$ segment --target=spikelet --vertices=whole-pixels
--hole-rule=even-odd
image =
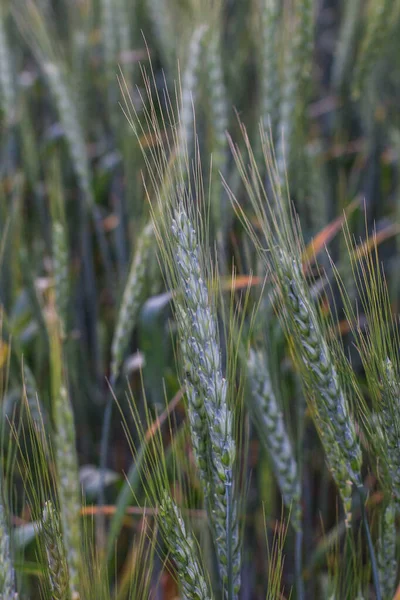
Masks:
[[[332,355],[321,330],[316,310],[309,297],[301,271],[301,267],[298,261],[285,250],[279,249],[279,263],[284,303],[289,319],[288,325],[291,335],[295,334],[296,351],[306,384],[316,398],[316,408],[323,425],[330,428],[339,447],[343,462],[347,469],[349,479],[356,484],[360,484],[360,472],[362,461],[361,449],[355,431],[354,424],[350,415],[347,399],[341,386]]]
[[[272,387],[266,357],[262,351],[250,350],[248,362],[248,371],[252,393],[251,409],[253,414],[253,418],[262,441],[269,454],[282,496],[285,504],[291,511],[291,521],[295,529],[299,529],[301,516],[300,500],[301,490],[298,469],[291,442],[287,432],[282,412],[279,406]]]
[[[176,268],[178,284],[183,293],[182,297],[177,296],[178,309],[177,314],[180,337],[183,343],[190,420],[195,446],[198,442],[195,436],[202,435],[207,423],[209,436],[200,440],[203,454],[197,456],[198,464],[203,468],[202,460],[204,455],[204,465],[209,476],[202,482],[206,493],[214,533],[220,573],[226,594],[234,593],[232,597],[237,598],[240,587],[240,544],[237,517],[237,510],[233,477],[236,448],[233,432],[233,416],[227,401],[227,384],[222,375],[217,323],[212,310],[201,264],[201,251],[198,245],[195,233],[182,202],[175,211],[172,228],[176,260]],[[185,315],[183,321],[178,321],[181,314]],[[210,463],[207,467],[207,459]]]
[[[165,490],[159,507],[160,525],[173,558],[176,564],[180,583],[184,596],[188,600],[211,600],[212,598],[208,583],[204,575],[203,570],[198,560],[198,553],[195,541],[185,526],[182,516],[178,507]]]
[[[53,255],[53,274],[54,278],[55,296],[57,313],[60,323],[61,329],[63,336],[67,331],[67,320],[69,297],[68,259],[68,246],[64,226],[60,221],[54,221],[52,229]]]
[[[54,444],[58,479],[58,490],[60,506],[62,528],[69,574],[69,588],[72,598],[79,598],[79,574],[81,567],[81,541],[80,518],[80,498],[78,464],[76,452],[75,429],[72,407],[65,385],[61,384],[58,396],[54,400],[53,411],[55,426]]]
[[[42,523],[42,530],[46,552],[49,582],[53,600],[68,600],[69,594],[69,587],[68,580],[69,578],[64,546],[60,528],[59,518],[50,501],[45,504],[43,512]]]
[[[144,287],[146,272],[148,266],[152,243],[154,238],[153,231],[153,226],[151,222],[145,226],[141,233],[131,265],[123,295],[112,342],[111,353],[111,374],[114,381],[119,377],[123,357],[125,352],[137,320],[138,314],[143,298]]]
[[[6,521],[5,513],[2,505],[0,503],[0,598],[3,600],[17,600],[18,596],[15,590],[14,575],[14,571],[11,557],[10,546],[10,538]]]
[[[261,25],[261,34],[260,38],[261,44],[259,56],[261,105],[261,116],[263,125],[266,130],[271,127],[272,136],[274,140],[279,119],[280,86],[278,51],[280,13],[278,0],[259,0],[260,5]]]
[[[12,64],[7,40],[6,29],[6,12],[4,3],[0,2],[0,105],[4,115],[4,119],[7,124],[11,124],[14,118],[15,102],[16,94],[15,85],[12,74]]]
[[[370,0],[367,9],[367,21],[365,31],[356,65],[353,82],[353,93],[357,98],[361,93],[370,74],[374,67],[385,40],[389,28],[391,24],[390,18],[396,4],[393,0]]]
[[[397,574],[396,547],[396,526],[395,522],[396,510],[394,504],[389,504],[383,512],[380,525],[380,534],[378,542],[378,548],[377,559],[379,571],[379,576],[382,596],[383,600],[392,600],[395,589]]]

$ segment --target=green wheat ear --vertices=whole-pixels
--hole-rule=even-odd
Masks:
[[[306,108],[309,100],[312,81],[312,56],[314,43],[315,11],[315,0],[294,0],[293,30],[289,27],[287,32],[290,37],[285,51],[282,88],[281,95],[281,107],[279,124],[277,153],[279,174],[282,186],[286,178],[286,165],[291,180],[292,169],[296,166],[299,154],[304,155],[305,131],[305,120]]]
[[[270,127],[273,140],[276,139],[279,117],[279,107],[281,96],[281,89],[279,57],[280,19],[280,4],[279,0],[258,0],[261,19],[261,26],[259,64],[261,88],[260,112],[263,126],[266,130]]]
[[[349,477],[355,484],[359,485],[362,459],[360,446],[350,414],[348,402],[340,382],[334,359],[321,330],[316,310],[311,301],[301,273],[301,266],[295,258],[282,250],[278,253],[281,270],[280,277],[285,295],[284,304],[291,323],[294,327],[296,342],[296,353],[302,366],[307,386],[312,388],[312,392],[316,397],[316,407],[321,421],[325,427],[331,429],[334,437],[341,448],[341,454],[348,470]]]
[[[69,575],[62,535],[58,516],[50,500],[45,505],[43,512],[42,523],[42,531],[47,560],[49,582],[53,600],[68,600],[69,596]]]
[[[201,566],[198,560],[198,548],[192,536],[187,529],[181,514],[177,506],[165,490],[159,506],[159,523],[178,569],[179,580],[181,584],[184,596],[188,600],[212,600],[209,584],[204,574]]]
[[[66,388],[62,385],[54,401],[54,415],[56,427],[56,434],[53,441],[57,468],[58,484],[62,527],[69,573],[69,585],[72,596],[78,597],[80,586],[81,558],[81,549],[82,537],[80,525],[80,500],[78,463],[76,453],[75,428],[71,403]]]
[[[207,29],[206,25],[200,25],[193,31],[187,51],[187,62],[183,73],[181,85],[181,103],[179,113],[179,129],[178,142],[176,151],[177,159],[181,165],[181,169],[180,176],[185,175],[185,169],[187,154],[192,152],[194,148],[194,108],[198,94],[198,89],[202,51],[202,41]]]
[[[122,299],[114,332],[111,349],[111,372],[114,382],[116,381],[119,376],[124,355],[128,345],[133,330],[137,321],[139,310],[143,301],[144,289],[145,280],[151,254],[151,249],[154,238],[153,226],[151,222],[144,227],[140,235],[133,257]]]
[[[172,228],[173,251],[176,260],[175,275],[182,295],[176,297],[178,326],[184,354],[189,412],[193,444],[196,454],[211,520],[221,577],[227,598],[237,598],[240,587],[240,545],[235,492],[234,470],[236,450],[233,428],[233,414],[228,405],[227,392],[227,383],[223,377],[217,325],[205,282],[205,274],[202,268],[202,250],[197,241],[197,234],[192,225],[182,201],[173,213]]]
[[[226,214],[226,197],[222,186],[221,175],[225,177],[226,173],[228,157],[228,147],[226,133],[228,126],[228,106],[221,46],[221,20],[219,10],[214,24],[203,38],[203,50],[204,62],[203,69],[206,82],[205,88],[207,93],[207,118],[210,134],[209,133],[210,142],[208,148],[212,158],[212,164],[210,188],[210,205],[213,222],[213,231],[217,238],[222,255],[224,244],[224,239],[229,221]]]
[[[259,436],[267,451],[272,462],[274,472],[286,506],[291,510],[291,522],[296,530],[301,526],[301,513],[300,500],[301,490],[298,469],[291,442],[286,429],[282,411],[278,403],[273,390],[266,357],[263,352],[251,350],[248,361],[248,375],[250,379],[250,385],[252,392],[252,400],[250,408]]]
[[[68,394],[59,325],[56,315],[49,315],[48,325],[50,342],[50,346],[52,397],[52,416],[54,424],[54,434],[52,438],[52,445],[54,453],[57,473],[57,489],[59,500],[61,523],[69,574],[69,587],[72,598],[78,598],[80,590],[80,574],[82,570],[82,535],[80,523],[80,511],[81,507],[80,498],[78,460],[77,456],[74,417],[71,402]]]

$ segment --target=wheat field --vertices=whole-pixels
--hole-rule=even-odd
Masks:
[[[400,501],[400,109],[400,0],[0,0],[0,600],[400,600],[398,525]]]

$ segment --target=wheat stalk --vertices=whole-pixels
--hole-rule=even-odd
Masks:
[[[18,596],[15,589],[14,572],[10,547],[10,539],[7,525],[5,512],[2,505],[0,503],[0,598],[3,600],[17,600]]]

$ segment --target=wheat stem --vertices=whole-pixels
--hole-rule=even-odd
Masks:
[[[17,600],[18,596],[15,591],[14,572],[11,555],[10,542],[10,538],[6,520],[5,512],[2,505],[0,503],[0,598],[3,600]]]

